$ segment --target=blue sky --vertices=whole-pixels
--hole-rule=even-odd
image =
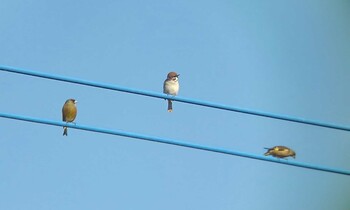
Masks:
[[[0,9],[0,64],[153,91],[162,91],[162,84],[169,70],[180,74],[180,96],[211,101],[228,105],[348,125],[350,124],[350,82],[350,1],[230,1],[226,0],[210,1],[139,1],[135,0],[127,1],[45,1],[3,0]],[[72,129],[68,129],[68,137],[62,137],[62,128],[4,119],[0,119],[1,136],[0,141],[0,209],[14,210],[21,209],[67,209],[202,209],[286,209],[349,210],[350,179],[346,176],[219,154]],[[1,112],[23,115],[53,120],[61,120],[61,109],[65,100],[70,97],[78,100],[78,115],[75,123],[175,139],[255,154],[264,154],[264,147],[279,145],[289,146],[297,152],[297,161],[349,170],[350,144],[348,132],[310,126],[173,102],[174,112],[168,114],[164,100],[98,89],[14,74],[0,72]]]

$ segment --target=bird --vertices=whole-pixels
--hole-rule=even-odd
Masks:
[[[64,104],[62,110],[62,120],[67,123],[72,122],[74,121],[77,115],[77,109],[76,105],[77,101],[74,99],[68,99]],[[68,135],[67,130],[68,129],[65,125],[63,128],[64,130],[63,135],[66,136]]]
[[[265,156],[272,155],[274,157],[281,158],[285,158],[290,156],[294,158],[296,157],[296,152],[291,149],[285,146],[275,146],[271,148],[263,148],[269,150],[264,154]]]
[[[178,93],[179,89],[179,85],[178,78],[180,74],[178,74],[175,72],[170,72],[167,74],[167,78],[164,82],[163,87],[163,93],[170,95],[176,96]],[[168,99],[168,112],[172,112],[172,101]]]

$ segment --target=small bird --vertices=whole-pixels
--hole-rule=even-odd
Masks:
[[[268,150],[264,155],[266,156],[271,155],[274,157],[282,158],[286,158],[286,157],[290,156],[294,158],[296,157],[296,153],[291,149],[287,147],[283,146],[274,146],[276,147],[268,148],[264,148]]]
[[[179,84],[178,80],[179,74],[178,74],[175,72],[169,72],[167,76],[167,78],[164,82],[163,87],[163,93],[170,95],[176,96],[178,94],[179,88]],[[168,100],[168,112],[172,112],[172,101],[170,100]]]
[[[69,122],[73,122],[75,120],[77,113],[77,109],[76,105],[77,101],[74,99],[68,99],[63,106],[62,111],[62,120],[67,123]],[[64,130],[63,135],[67,136],[67,128],[65,125],[63,128]]]

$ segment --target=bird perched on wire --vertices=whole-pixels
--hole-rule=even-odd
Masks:
[[[276,147],[268,148],[264,148],[268,150],[264,155],[266,156],[271,155],[274,157],[283,158],[289,157],[290,156],[294,158],[296,157],[296,153],[291,149],[287,147],[283,146],[274,146]]]
[[[164,82],[163,87],[163,93],[170,95],[176,96],[178,94],[179,88],[179,84],[178,80],[179,74],[178,74],[175,72],[169,72],[167,76],[167,78]],[[172,112],[172,101],[168,99],[168,112]]]
[[[63,106],[62,111],[62,120],[67,123],[72,122],[75,120],[77,113],[77,109],[76,105],[77,101],[74,99],[68,99]],[[68,129],[65,125],[63,128],[64,130],[63,135],[67,136],[67,129]]]

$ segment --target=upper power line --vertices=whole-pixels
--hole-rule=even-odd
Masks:
[[[21,74],[48,79],[78,84],[88,86],[118,91],[141,95],[158,98],[170,99],[176,101],[191,104],[213,108],[237,112],[247,114],[264,117],[287,121],[299,123],[316,126],[347,131],[350,131],[350,127],[345,125],[341,125],[332,123],[324,122],[291,116],[272,113],[265,112],[256,110],[247,109],[206,101],[195,99],[187,98],[179,96],[175,96],[168,95],[161,93],[143,90],[131,88],[110,84],[102,83],[75,78],[58,75],[35,71],[12,67],[0,65],[0,70],[3,71]]]

